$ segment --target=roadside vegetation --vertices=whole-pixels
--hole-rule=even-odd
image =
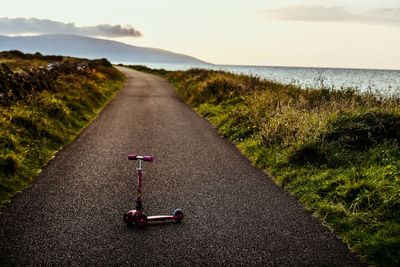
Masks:
[[[107,60],[90,60],[57,56],[43,56],[39,54],[24,54],[18,51],[0,52],[0,200],[2,206],[17,192],[25,188],[37,176],[40,171],[59,149],[71,142],[75,137],[97,114],[113,97],[116,92],[120,89],[125,79],[123,75],[111,66]]]
[[[253,77],[218,71],[195,69],[169,72],[164,70],[152,70],[142,66],[130,67],[162,76],[168,79],[180,96],[200,114],[208,119],[225,137],[231,141],[255,164],[269,173],[276,183],[292,192],[305,206],[335,231],[349,246],[352,250],[356,251],[370,263],[385,266],[398,266],[400,261],[400,92],[389,97],[371,93],[362,93],[350,88],[338,90],[327,88],[316,89],[310,88],[304,89],[291,85],[285,85]]]

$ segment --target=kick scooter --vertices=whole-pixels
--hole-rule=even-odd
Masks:
[[[136,203],[136,209],[127,211],[123,216],[124,222],[129,225],[135,224],[137,226],[142,228],[145,227],[148,221],[157,221],[170,220],[174,220],[179,223],[183,218],[183,213],[180,209],[176,209],[173,213],[173,215],[166,215],[146,216],[143,210],[142,201],[142,160],[148,162],[152,162],[154,157],[148,156],[128,155],[128,160],[138,160],[139,162],[137,170],[138,172],[138,191]]]

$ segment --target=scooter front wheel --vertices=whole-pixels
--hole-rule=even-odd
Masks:
[[[135,219],[135,225],[141,228],[144,228],[146,226],[147,222],[147,220],[148,220],[146,215],[142,214],[138,214]]]
[[[123,215],[123,219],[124,221],[127,225],[131,225],[133,224],[135,220],[134,216],[134,212],[130,211],[128,211]]]
[[[180,222],[183,218],[184,216],[182,210],[178,209],[177,209],[173,212],[173,216],[176,217],[175,220],[176,222]]]

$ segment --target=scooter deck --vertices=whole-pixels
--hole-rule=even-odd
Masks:
[[[156,215],[154,216],[149,216],[147,217],[148,221],[155,221],[166,220],[171,219],[175,219],[179,218],[177,216],[167,215]]]

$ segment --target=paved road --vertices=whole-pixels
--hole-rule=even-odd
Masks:
[[[261,171],[255,167],[230,143],[222,138],[206,119],[201,118],[177,97],[172,87],[164,80],[158,77],[119,67],[128,77],[125,85],[115,98],[85,130],[69,145],[59,152],[27,190],[16,196],[0,216],[0,265],[52,264],[57,265],[107,265],[111,264],[148,265],[328,265],[362,265],[358,258],[348,250],[346,245],[303,208],[301,204],[287,192],[277,186]],[[182,223],[154,223],[143,229],[126,226],[122,220],[122,213],[134,207],[134,194],[136,189],[135,162],[126,160],[129,153],[147,154],[155,157],[154,163],[144,163],[144,207],[148,214],[170,214],[176,208],[182,208],[186,216]]]

